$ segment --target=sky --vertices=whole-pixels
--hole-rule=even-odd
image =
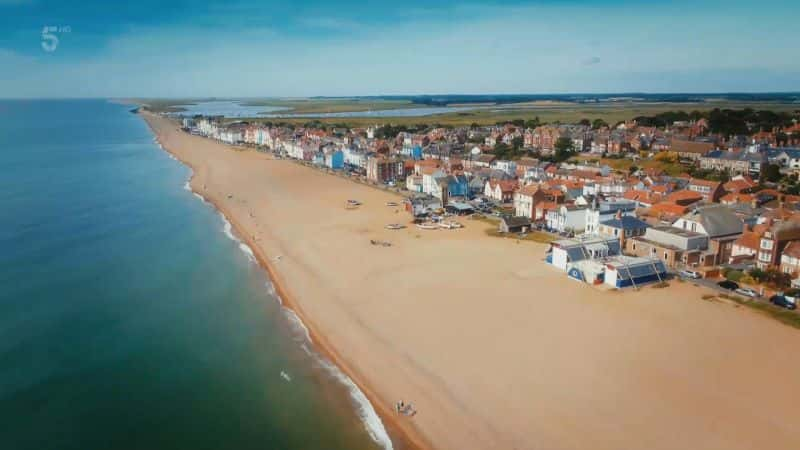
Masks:
[[[800,91],[800,4],[797,0],[652,2],[623,0],[461,1],[405,0],[401,2],[232,0],[221,2],[170,0],[110,1],[0,0],[0,97],[274,97],[488,93],[745,92]]]

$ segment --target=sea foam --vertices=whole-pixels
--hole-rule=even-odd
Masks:
[[[256,263],[257,261],[253,251],[252,250],[249,246],[241,242],[239,244],[239,248],[246,254],[248,258],[251,262]]]
[[[334,364],[310,349],[309,344],[313,343],[308,329],[299,316],[291,309],[283,307],[283,311],[291,326],[302,342],[300,348],[309,356],[335,380],[345,386],[356,409],[358,415],[370,437],[385,450],[393,450],[393,444],[380,418],[367,397],[353,381]],[[268,281],[267,286],[273,296],[282,304],[280,297],[276,295],[272,283]]]
[[[239,244],[239,249],[247,256],[248,260],[254,263],[258,262],[253,251],[250,247],[233,234],[232,226],[225,216],[220,212],[220,216],[223,222],[223,231],[228,238],[235,242]]]
[[[283,309],[286,316],[291,326],[295,332],[302,333],[302,338],[309,343],[313,343],[308,329],[304,323],[296,313],[292,310],[288,308],[284,307]]]
[[[366,396],[354,382],[335,365],[324,359],[319,356],[318,361],[323,368],[335,379],[344,385],[348,390],[352,400],[356,406],[357,412],[369,435],[374,441],[386,450],[393,450],[392,442],[380,418]]]

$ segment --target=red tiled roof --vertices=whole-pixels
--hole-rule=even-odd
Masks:
[[[666,201],[673,203],[687,205],[699,201],[703,199],[702,195],[696,192],[687,190],[681,190],[670,193],[666,198]]]
[[[737,203],[750,203],[755,198],[752,194],[733,193],[729,193],[720,198],[720,202],[728,204]]]
[[[688,211],[688,207],[679,205],[675,203],[667,202],[663,202],[653,205],[650,209],[650,215],[670,215],[679,216],[684,214]]]
[[[750,249],[757,252],[760,245],[760,240],[762,233],[754,231],[746,231],[735,241],[735,245],[736,245]]]
[[[783,254],[792,257],[796,258],[800,258],[800,241],[792,241],[783,249]]]

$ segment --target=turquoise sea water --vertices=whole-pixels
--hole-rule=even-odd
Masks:
[[[270,292],[267,276],[240,248],[240,243],[227,236],[222,216],[183,187],[191,172],[159,149],[145,123],[127,107],[101,100],[73,101],[0,101],[0,450],[181,449],[377,449],[391,446],[368,405],[314,352],[303,331]]]

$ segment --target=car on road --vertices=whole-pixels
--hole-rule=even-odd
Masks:
[[[775,295],[770,298],[770,302],[777,306],[787,309],[792,310],[796,309],[796,304],[788,300],[785,296],[779,295]]]
[[[736,283],[732,281],[728,280],[723,280],[725,281],[718,282],[717,285],[722,288],[728,290],[734,291],[738,289],[739,289],[739,285]]]
[[[751,298],[755,298],[759,296],[758,292],[753,289],[749,288],[740,288],[735,290],[735,292],[741,295],[746,296]]]
[[[699,272],[688,270],[681,270],[678,275],[682,277],[682,278],[699,279],[701,278],[701,274]]]

